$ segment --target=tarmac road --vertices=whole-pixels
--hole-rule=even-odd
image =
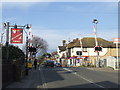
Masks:
[[[107,90],[112,89],[114,90],[118,88],[118,73],[117,71],[105,72],[104,70],[104,72],[96,70],[94,70],[84,67],[70,67],[72,68],[64,67],[53,67],[55,68],[50,67],[44,68],[46,67],[40,67],[36,69],[38,70],[34,70],[34,68],[29,71],[29,76],[27,76],[22,80],[20,82],[16,82],[8,86],[7,88],[47,88],[45,89],[54,88],[101,88]]]

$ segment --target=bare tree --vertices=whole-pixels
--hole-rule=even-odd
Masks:
[[[48,46],[47,42],[43,39],[37,36],[34,36],[32,40],[32,46],[36,48],[36,53],[43,51],[47,51],[48,47]]]
[[[32,40],[32,46],[36,48],[36,50],[35,54],[39,53],[40,52],[46,52],[48,48],[48,44],[47,43],[44,39],[37,36],[34,36]],[[22,51],[23,49],[23,52],[26,52],[26,46],[24,44]],[[28,41],[29,41],[29,40],[28,39]]]

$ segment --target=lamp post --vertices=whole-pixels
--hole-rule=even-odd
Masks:
[[[19,26],[15,24],[16,25],[10,25],[10,23],[9,22],[5,23],[4,22],[4,27],[6,30],[6,49],[7,57],[6,55],[7,59],[7,63],[8,61],[9,57],[8,59],[9,55],[9,47],[8,49],[9,43],[9,29],[10,27],[14,27],[15,28],[20,27],[24,28],[23,30],[24,30],[26,34],[26,75],[28,75],[28,68],[27,64],[28,56],[28,34],[25,30],[25,28],[25,26],[27,30],[28,29],[31,28],[27,25],[29,24],[27,24],[23,26]]]
[[[5,62],[6,64],[9,60],[8,61],[9,57],[9,29],[10,25],[9,27],[9,22],[5,22],[7,23],[3,23],[3,25],[6,30],[6,44],[5,42],[6,46],[6,62]],[[2,41],[1,40],[1,42],[2,42]]]
[[[98,20],[97,19],[93,19],[93,22],[92,23],[94,24],[94,28],[93,26],[94,30],[95,42],[96,46],[98,46],[97,35],[97,28]],[[100,67],[99,54],[99,52],[97,52],[97,60],[98,64],[97,67]]]
[[[25,59],[26,63],[26,75],[28,75],[28,34],[25,30],[25,26],[27,25],[25,25],[23,30],[25,31],[26,35],[26,61]],[[29,29],[30,27],[28,25],[28,23],[26,29]]]

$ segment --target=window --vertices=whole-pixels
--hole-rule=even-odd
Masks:
[[[87,48],[83,48],[83,52],[87,52]]]

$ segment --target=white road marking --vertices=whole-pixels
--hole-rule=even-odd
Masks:
[[[39,67],[40,72],[41,70],[40,76],[41,74],[42,84],[44,89],[47,89],[47,83],[46,83],[44,75],[41,68]]]
[[[67,68],[62,68],[65,70],[70,72],[74,72],[71,74],[73,74],[89,82],[94,84],[94,85],[98,86],[102,88],[106,88],[102,86],[98,84],[97,84],[90,80],[85,78],[82,76],[71,70]]]

